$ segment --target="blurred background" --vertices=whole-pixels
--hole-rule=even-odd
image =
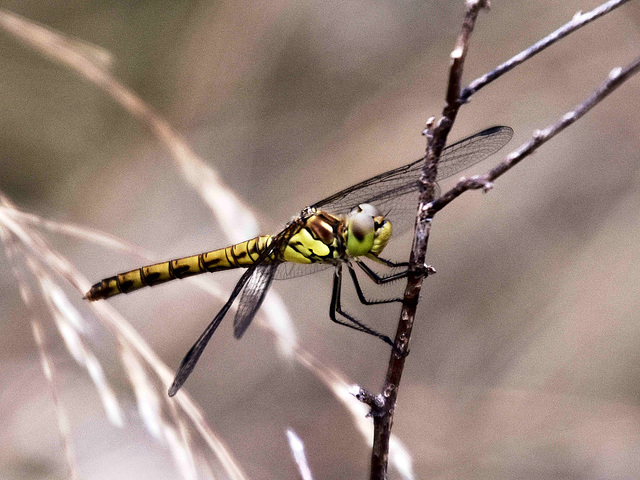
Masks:
[[[632,79],[571,128],[499,180],[489,194],[469,192],[436,217],[427,259],[439,272],[425,282],[396,412],[394,432],[411,453],[416,478],[636,478],[640,468],[640,79]],[[426,144],[420,133],[427,117],[441,113],[450,55],[464,14],[464,1],[144,1],[3,1],[1,7],[109,53],[112,73],[174,127],[238,197],[253,209],[263,233],[275,233],[301,208],[358,181],[420,157]],[[179,174],[166,147],[138,120],[92,83],[0,30],[0,190],[20,208],[45,218],[98,229],[154,252],[159,261],[209,250],[231,243],[204,202]],[[284,433],[290,427],[303,439],[314,478],[368,478],[369,448],[346,409],[313,374],[279,354],[273,336],[254,326],[239,343],[232,338],[230,317],[220,328],[186,386],[216,432],[250,478],[299,478]],[[640,4],[634,1],[572,35],[478,93],[461,111],[450,138],[456,140],[492,125],[510,125],[516,133],[505,154],[576,105],[602,83],[612,68],[625,65],[640,54]],[[145,430],[110,334],[70,285],[60,284],[92,325],[87,335],[127,415],[124,428],[110,425],[92,381],[67,352],[46,308],[38,310],[54,365],[60,404],[68,413],[75,468],[83,479],[178,478],[168,449]],[[0,476],[4,479],[57,479],[68,474],[49,385],[43,376],[29,321],[5,253],[0,253]],[[351,381],[377,392],[383,381],[390,349],[379,341],[330,323],[331,271],[273,285],[287,307],[300,345]],[[172,369],[223,304],[187,282],[176,282],[109,300]],[[491,12],[480,14],[464,73],[469,82],[567,22],[577,11],[593,9],[600,1],[494,0]],[[48,239],[92,282],[142,264],[135,256],[67,236],[48,234]],[[349,310],[378,330],[393,335],[399,308],[360,307],[353,295],[346,300]],[[408,256],[409,234],[396,241],[389,256],[400,261]],[[239,275],[235,272],[216,275],[215,282],[228,293]],[[497,156],[470,170],[484,173],[501,158]]]

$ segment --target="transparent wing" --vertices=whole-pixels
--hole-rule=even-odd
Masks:
[[[261,305],[272,282],[279,264],[275,263],[263,263],[256,266],[243,289],[238,308],[234,321],[234,334],[235,338],[240,339],[250,324]]]
[[[311,274],[333,267],[333,264],[329,263],[321,263],[303,264],[291,262],[287,262],[280,264],[274,278],[277,280],[294,278]]]
[[[417,202],[418,181],[424,162],[424,157],[413,162],[376,176],[341,191],[313,205],[336,215],[348,213],[353,207],[361,203],[369,203],[375,205],[391,222],[395,233],[400,233],[407,230],[414,224]],[[503,147],[512,137],[513,131],[510,127],[496,126],[482,131],[446,147],[442,153],[438,168],[438,181],[447,178],[483,160]]]
[[[169,396],[174,396],[190,375],[209,341],[215,332],[236,298],[243,289],[247,282],[253,274],[255,267],[250,267],[242,276],[234,288],[228,300],[212,321],[192,346],[183,359],[172,384],[168,392]]]
[[[262,252],[256,263],[249,267],[240,278],[226,303],[187,353],[182,361],[172,385],[169,390],[169,396],[175,395],[190,375],[206,346],[237,297],[242,293],[234,324],[234,335],[239,339],[251,322],[262,302],[280,264],[278,261],[270,262],[269,259],[272,254],[283,247],[291,236],[297,230],[296,226],[291,224],[275,237],[269,248]]]

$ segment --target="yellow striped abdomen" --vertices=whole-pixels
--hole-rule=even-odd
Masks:
[[[224,248],[191,256],[151,265],[145,266],[104,279],[91,287],[90,291],[86,293],[85,298],[91,301],[108,298],[121,293],[128,293],[147,286],[152,286],[172,280],[183,278],[207,272],[213,272],[242,267],[247,267],[253,264],[271,243],[274,240],[272,236],[266,235]]]

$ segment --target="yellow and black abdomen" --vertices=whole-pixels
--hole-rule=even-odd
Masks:
[[[147,286],[152,286],[169,281],[208,272],[212,272],[249,266],[255,263],[262,252],[271,245],[274,237],[266,235],[224,248],[187,257],[172,260],[142,267],[107,278],[97,283],[86,293],[85,298],[91,301],[108,298],[121,293],[128,293]]]

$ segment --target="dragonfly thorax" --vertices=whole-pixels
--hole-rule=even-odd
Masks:
[[[347,255],[354,257],[363,256],[378,256],[386,246],[390,238],[392,230],[390,222],[384,218],[374,206],[369,204],[361,204],[356,207],[347,215],[346,220],[345,242]]]
[[[360,204],[345,216],[337,216],[323,210],[311,209],[305,212],[291,225],[293,229],[292,234],[287,240],[279,256],[281,261],[307,264],[316,263],[331,263],[336,264],[350,257],[366,256],[373,259],[377,258],[386,246],[391,236],[391,223],[372,206],[368,204]]]

